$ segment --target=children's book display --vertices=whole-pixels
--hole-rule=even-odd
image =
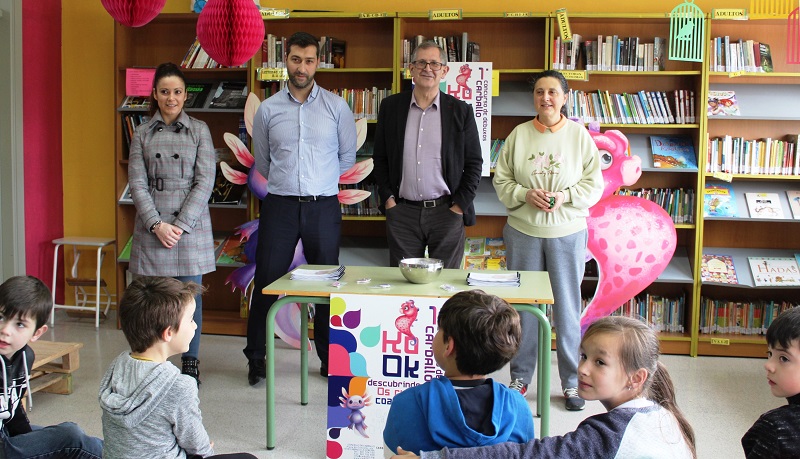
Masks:
[[[732,187],[726,184],[707,184],[704,191],[703,214],[706,217],[737,217],[737,206],[735,196]]]
[[[786,193],[789,204],[792,214],[794,220],[800,220],[800,190],[787,190]]]
[[[739,284],[735,268],[733,259],[730,255],[707,254],[703,254],[702,258],[701,273],[701,280],[704,282],[711,282],[729,284]]]
[[[770,257],[748,257],[752,275],[756,286],[800,286],[800,269],[796,258]]]
[[[502,238],[465,237],[465,251],[462,265],[465,270],[503,270],[507,269],[506,262],[506,247]]]
[[[739,107],[736,100],[735,91],[727,90],[719,91],[709,90],[708,93],[707,114],[710,116],[716,115],[723,116],[740,116],[741,114]]]
[[[747,192],[745,195],[749,213],[751,218],[774,219],[784,219],[784,214],[781,205],[778,193]]]
[[[650,136],[651,147],[654,167],[659,168],[673,168],[696,169],[697,165],[696,157],[692,137],[685,135],[673,135],[671,136]]]

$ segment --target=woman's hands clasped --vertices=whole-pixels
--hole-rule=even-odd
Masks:
[[[526,194],[526,201],[530,206],[538,208],[545,212],[553,212],[559,208],[564,201],[564,193],[559,191],[557,192],[550,192],[543,189],[529,189]]]
[[[161,223],[153,231],[156,236],[165,248],[170,249],[176,245],[180,239],[183,233],[182,229],[176,226],[166,223]]]

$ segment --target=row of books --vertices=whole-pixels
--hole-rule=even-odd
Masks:
[[[704,190],[703,213],[705,217],[738,217],[738,207],[733,186],[721,183],[707,183]],[[779,193],[769,192],[745,192],[745,198],[750,218],[769,219],[783,219],[787,218],[784,213]],[[793,219],[800,220],[800,190],[786,190],[786,195],[788,202],[788,206],[791,210]]]
[[[261,67],[266,68],[286,68],[284,47],[283,45],[286,41],[286,37],[278,37],[272,34],[267,34],[267,38],[262,41],[262,60]]]
[[[631,317],[641,320],[659,332],[683,333],[685,330],[684,323],[686,307],[685,302],[685,296],[670,298],[646,293],[636,296],[628,301],[609,315]],[[584,310],[592,298],[582,298],[581,310]],[[547,311],[548,319],[552,320],[551,306],[548,304]]]
[[[201,69],[208,69],[225,68],[221,64],[217,63],[214,59],[210,57],[200,44],[199,39],[196,37],[181,62],[180,67],[184,68]],[[247,64],[246,63],[234,68],[246,68]]]
[[[800,253],[796,253],[794,258],[788,257],[747,257],[755,287],[765,287],[776,286],[780,287],[793,286],[800,286]],[[701,266],[701,281],[708,282],[736,285],[740,283],[733,257],[725,254],[703,254]]]
[[[131,114],[122,114],[122,128],[127,147],[130,147],[131,142],[136,129],[140,125],[146,123],[150,120],[150,116],[136,113]]]
[[[771,301],[759,300],[752,302],[738,302],[701,297],[700,308],[700,333],[709,334],[721,333],[747,335],[764,335],[774,319],[784,312],[799,305],[784,301]]]
[[[731,40],[728,35],[711,39],[711,50],[708,62],[710,71],[727,72],[743,71],[748,72],[773,72],[773,66],[770,45],[752,40]]]
[[[184,109],[240,109],[244,108],[249,93],[246,82],[242,81],[219,81],[215,82],[203,81],[187,81],[186,86],[187,97],[184,105]],[[120,105],[119,110],[150,109],[150,97],[126,96]]]
[[[621,189],[615,193],[622,196],[635,196],[643,198],[656,203],[666,211],[671,217],[675,224],[694,224],[694,212],[696,199],[694,190],[681,188],[674,189],[666,188],[653,188],[637,190],[631,189]]]
[[[208,202],[209,204],[234,206],[243,204],[247,196],[246,192],[247,186],[234,184],[227,180],[218,167],[215,179],[215,184]],[[118,201],[119,204],[133,204],[130,187],[127,183]]]
[[[467,270],[506,270],[506,249],[503,238],[486,238],[478,236],[479,237],[466,237],[465,242],[464,257],[462,261],[462,267]]]
[[[607,91],[586,92],[579,90],[569,90],[570,97],[567,104],[568,116],[577,118],[585,123],[596,121],[601,123],[624,124],[686,124],[695,122],[694,97],[694,91],[681,89],[672,91],[672,98],[664,91],[641,91],[634,93],[611,94]]]
[[[478,43],[469,41],[468,32],[464,32],[460,35],[452,35],[448,37],[442,36],[435,36],[430,39],[435,42],[443,49],[447,51],[447,58],[448,62],[480,62],[480,46]],[[402,45],[402,54],[404,66],[408,66],[410,62],[415,48],[428,39],[422,35],[417,35],[412,39],[404,39]]]
[[[721,137],[708,139],[706,167],[706,172],[718,172],[738,174],[767,175],[800,175],[800,157],[797,153],[798,141],[798,135],[791,135],[784,139],[765,138],[748,140],[741,137],[735,137],[728,134]]]
[[[370,192],[370,196],[366,199],[354,204],[346,204],[340,203],[341,211],[341,215],[356,216],[379,216],[381,213],[378,208],[380,204],[380,201],[377,184],[361,182],[354,184],[339,184],[339,190],[351,189],[362,190]]]
[[[596,39],[582,41],[582,35],[572,33],[572,41],[564,42],[559,35],[553,42],[553,68],[561,70],[573,70],[582,68],[589,71],[624,71],[628,72],[645,71],[663,71],[667,43],[665,38],[655,37],[653,43],[641,43],[639,37],[619,37],[615,35],[602,36],[598,35]]]
[[[380,89],[374,87],[372,88],[358,89],[344,88],[330,89],[331,92],[343,98],[347,103],[354,115],[356,119],[365,118],[369,120],[377,120],[378,110],[383,99],[391,95],[391,89]]]
[[[346,41],[328,36],[321,36],[319,40],[319,68],[345,68]],[[268,34],[262,43],[262,57],[261,66],[265,68],[286,68],[285,56],[286,50],[284,45],[287,41],[287,37],[279,37],[272,34]]]

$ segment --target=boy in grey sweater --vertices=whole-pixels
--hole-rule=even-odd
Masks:
[[[159,277],[143,277],[133,282],[124,293],[119,308],[120,323],[132,351],[120,354],[112,363],[101,382],[99,398],[103,412],[102,419],[104,437],[103,458],[139,458],[143,457],[256,459],[253,455],[243,453],[214,456],[213,445],[203,425],[200,411],[197,384],[190,376],[183,375],[167,358],[186,351],[197,327],[192,318],[196,307],[194,297],[204,289],[195,283],[184,283],[173,278]]]

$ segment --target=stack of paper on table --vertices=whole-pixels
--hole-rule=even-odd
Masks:
[[[298,268],[291,272],[290,280],[328,281],[331,280],[331,281],[338,280],[344,275],[345,268],[342,264],[339,267],[319,270],[303,269]]]
[[[515,271],[516,272],[500,273],[492,273],[470,272],[467,277],[467,282],[469,286],[509,286],[520,287],[520,273]]]

